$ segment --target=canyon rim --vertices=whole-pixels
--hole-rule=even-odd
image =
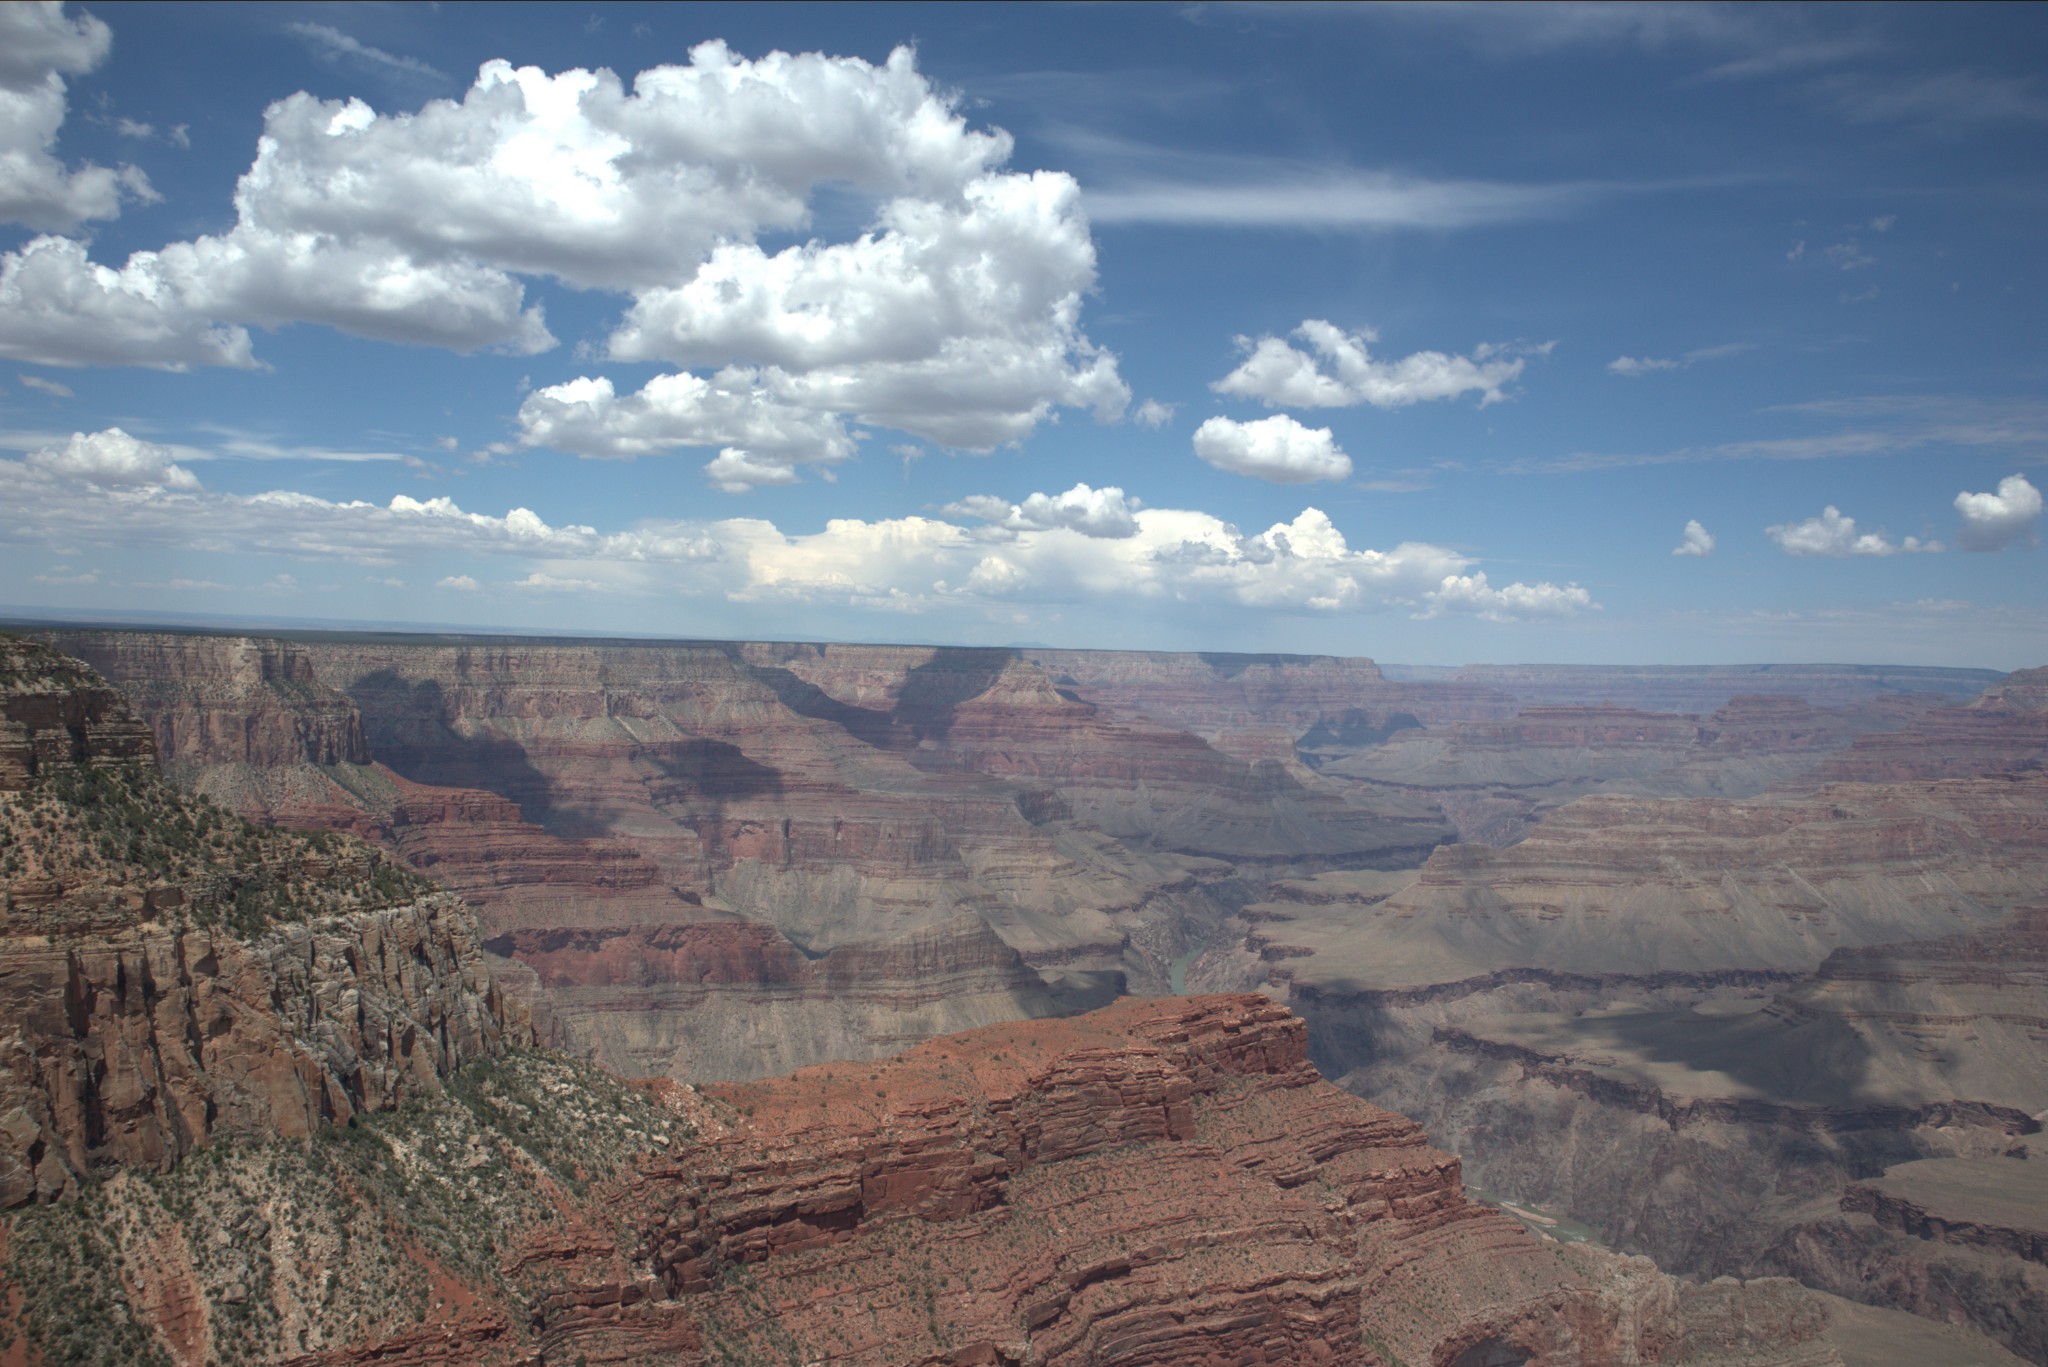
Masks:
[[[0,1367],[1602,1367],[2048,1366],[2048,600],[2043,594],[2048,7],[1532,3],[523,6],[0,0]]]

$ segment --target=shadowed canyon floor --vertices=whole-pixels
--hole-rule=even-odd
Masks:
[[[486,964],[544,1040],[627,1075],[709,1084],[797,1070],[853,1107],[869,1061],[955,1030],[1046,1030],[1125,991],[1257,989],[1305,1016],[1318,1063],[1353,1092],[1412,1115],[1490,1189],[1585,1220],[1609,1244],[1699,1277],[1791,1275],[1823,1290],[1949,1322],[1950,1344],[2048,1361],[2048,1302],[2030,1208],[2000,1209],[2001,1173],[2032,1173],[2048,1034],[2039,915],[2048,904],[2048,678],[2027,673],[1853,668],[1385,671],[1362,659],[786,645],[234,637],[69,631],[54,637],[133,699],[176,782],[260,822],[354,833],[475,907]],[[1092,1305],[1103,1281],[1154,1307],[1181,1293],[1129,1269],[1068,1290],[1088,1326],[1025,1335],[1048,1360],[1201,1361],[1145,1313],[1110,1330]],[[820,1325],[762,1291],[707,1281],[692,1352],[776,1353],[760,1324]],[[1377,1361],[1509,1362],[1566,1349],[1384,1338]],[[809,1245],[781,1268],[852,1318],[875,1288]],[[1305,1288],[1351,1284],[1302,1251],[1274,1313],[1289,1323],[1349,1324]],[[932,1312],[930,1361],[979,1342],[1001,1347],[994,1323]],[[1851,1361],[1876,1361],[1873,1311],[1837,1309],[1829,1331]],[[672,1106],[787,1108],[789,1092],[664,1091]],[[1020,1275],[991,1253],[961,1263],[931,1295]],[[1313,1338],[1230,1341],[1221,1361],[1285,1360]],[[1013,1168],[1002,1208],[1023,1212],[1039,1188]],[[992,1106],[978,1075],[954,1077],[969,1112]],[[879,1110],[860,1145],[905,1143]],[[1223,1153],[1237,1140],[1169,1135]],[[1357,1334],[1392,1332],[1361,1310]]]

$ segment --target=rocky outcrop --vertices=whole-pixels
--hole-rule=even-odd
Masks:
[[[470,913],[458,902],[388,868],[374,852],[348,842],[252,832],[232,817],[169,790],[155,772],[151,736],[121,698],[82,665],[41,647],[8,643],[6,701],[33,760],[0,805],[0,1205],[63,1197],[83,1179],[126,1165],[165,1170],[209,1142],[294,1137],[433,1089],[456,1067],[530,1038],[523,1016],[489,980]]]
[[[1793,980],[1576,979],[1512,974],[1438,990],[1312,1000],[1331,1066],[1348,1072],[1347,1084],[1412,1111],[1490,1187],[1571,1211],[1617,1242],[1694,1273],[1787,1274],[1841,1295],[1966,1325],[2033,1360],[2048,1342],[2048,1277],[2035,1256],[2048,1223],[2048,1183],[2033,1156],[2048,1092],[2040,1044],[2048,1032],[2048,912],[2025,908],[1991,929],[1923,941],[1838,949],[1812,974]]]
[[[1816,769],[1810,777],[1813,782],[1892,782],[1966,777],[2040,770],[2048,759],[2048,669],[2020,671],[1991,687],[1967,707],[1935,711],[1900,729],[1866,736]]]
[[[1993,1254],[2048,1266],[2048,1229],[2039,1228],[2041,1211],[2017,1200],[1988,1202],[1997,1213],[1960,1213],[1944,1208],[1940,1201],[1912,1191],[1895,1189],[1882,1182],[1851,1183],[1842,1194],[1841,1210],[1866,1214],[1880,1227],[1926,1241],[1985,1250]],[[1996,1167],[2012,1160],[1980,1160],[1979,1167],[1990,1169],[1992,1192],[1998,1192]]]
[[[123,696],[76,661],[64,658],[21,638],[0,634],[0,793],[27,789],[39,773],[53,767],[118,765],[150,759],[154,752],[148,729],[133,712]]]
[[[867,1367],[1255,1364],[1528,1364],[1741,1362],[1779,1367],[1836,1367],[1819,1303],[1782,1279],[1690,1287],[1640,1259],[1543,1243],[1497,1210],[1466,1200],[1456,1157],[1429,1146],[1413,1123],[1329,1086],[1306,1061],[1303,1023],[1258,995],[1125,1001],[1087,1016],[999,1025],[937,1039],[882,1064],[832,1064],[757,1083],[627,1089],[566,1061],[519,1055],[465,1069],[445,1094],[306,1145],[224,1150],[157,1183],[114,1178],[94,1201],[14,1215],[6,1224],[4,1319],[48,1360],[110,1348],[175,1364],[450,1364],[842,1362]]]
[[[0,1206],[64,1197],[84,1178],[126,1165],[165,1170],[209,1142],[307,1137],[322,1123],[344,1123],[358,1111],[388,1108],[440,1085],[440,1078],[461,1064],[528,1040],[520,1014],[492,984],[477,946],[473,921],[453,897],[428,897],[411,905],[278,929],[252,942],[202,929],[139,929],[84,938],[12,937],[0,941],[0,1016],[11,1033],[0,1045]]]
[[[151,723],[160,760],[167,766],[241,764],[274,769],[298,764],[364,763],[369,758],[359,715],[350,700],[317,679],[305,646],[276,639],[160,633],[84,632],[66,634],[62,647],[120,684],[136,710]]]
[[[1683,1361],[1734,1336],[1761,1362],[1831,1362],[1814,1308],[1783,1282],[1703,1295],[1675,1285],[1647,1265],[1592,1252],[1561,1260],[1502,1217],[1463,1199],[1456,1158],[1429,1147],[1413,1124],[1327,1086],[1307,1063],[1301,1022],[1258,997],[1132,1001],[1074,1020],[1000,1026],[931,1042],[882,1068],[827,1066],[780,1080],[673,1095],[701,1138],[678,1156],[648,1163],[618,1198],[653,1277],[624,1283],[581,1279],[608,1262],[590,1239],[533,1250],[562,1270],[562,1282],[535,1306],[533,1324],[544,1356],[620,1360],[656,1342],[678,1360],[1125,1364]]]

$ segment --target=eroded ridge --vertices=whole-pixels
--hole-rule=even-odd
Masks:
[[[1817,1337],[1823,1316],[1790,1283],[1758,1283],[1734,1296],[1677,1285],[1643,1261],[1540,1244],[1506,1218],[1464,1198],[1457,1158],[1429,1145],[1417,1125],[1328,1085],[1307,1061],[1304,1023],[1262,996],[1127,1000],[1082,1017],[994,1026],[932,1041],[884,1064],[832,1064],[763,1082],[662,1090],[699,1139],[643,1166],[608,1202],[624,1242],[547,1243],[524,1256],[556,1265],[563,1281],[532,1308],[532,1326],[546,1360],[633,1361],[657,1343],[678,1362],[1023,1363],[1167,1364],[1686,1361],[1744,1323],[1760,1362],[1832,1362]]]
[[[260,830],[163,782],[149,729],[85,666],[36,644],[0,637],[0,1020],[0,1207],[65,1197],[91,1176],[131,1164],[162,1171],[216,1139],[306,1138],[315,1128],[437,1088],[448,1071],[530,1037],[523,1012],[503,997],[485,969],[472,918],[460,902],[349,838]]]

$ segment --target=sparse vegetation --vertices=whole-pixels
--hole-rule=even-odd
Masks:
[[[168,921],[219,929],[247,938],[274,924],[404,904],[435,890],[433,884],[352,837],[255,826],[206,799],[180,792],[144,762],[105,766],[49,766],[23,791],[0,793],[0,879],[53,880],[67,887],[99,885],[118,891],[176,885],[184,900],[155,914]]]
[[[169,1175],[127,1171],[86,1188],[77,1201],[19,1211],[8,1222],[5,1273],[21,1301],[20,1324],[44,1363],[83,1367],[170,1364],[159,1343],[138,1321],[137,1299],[189,1287],[204,1306],[211,1339],[206,1360],[231,1367],[353,1340],[374,1339],[422,1322],[431,1310],[432,1271],[519,1299],[500,1262],[519,1231],[558,1215],[560,1198],[622,1175],[635,1155],[687,1139],[687,1130],[644,1092],[580,1062],[529,1052],[471,1065],[450,1076],[446,1093],[321,1131],[312,1142],[210,1147]]]

